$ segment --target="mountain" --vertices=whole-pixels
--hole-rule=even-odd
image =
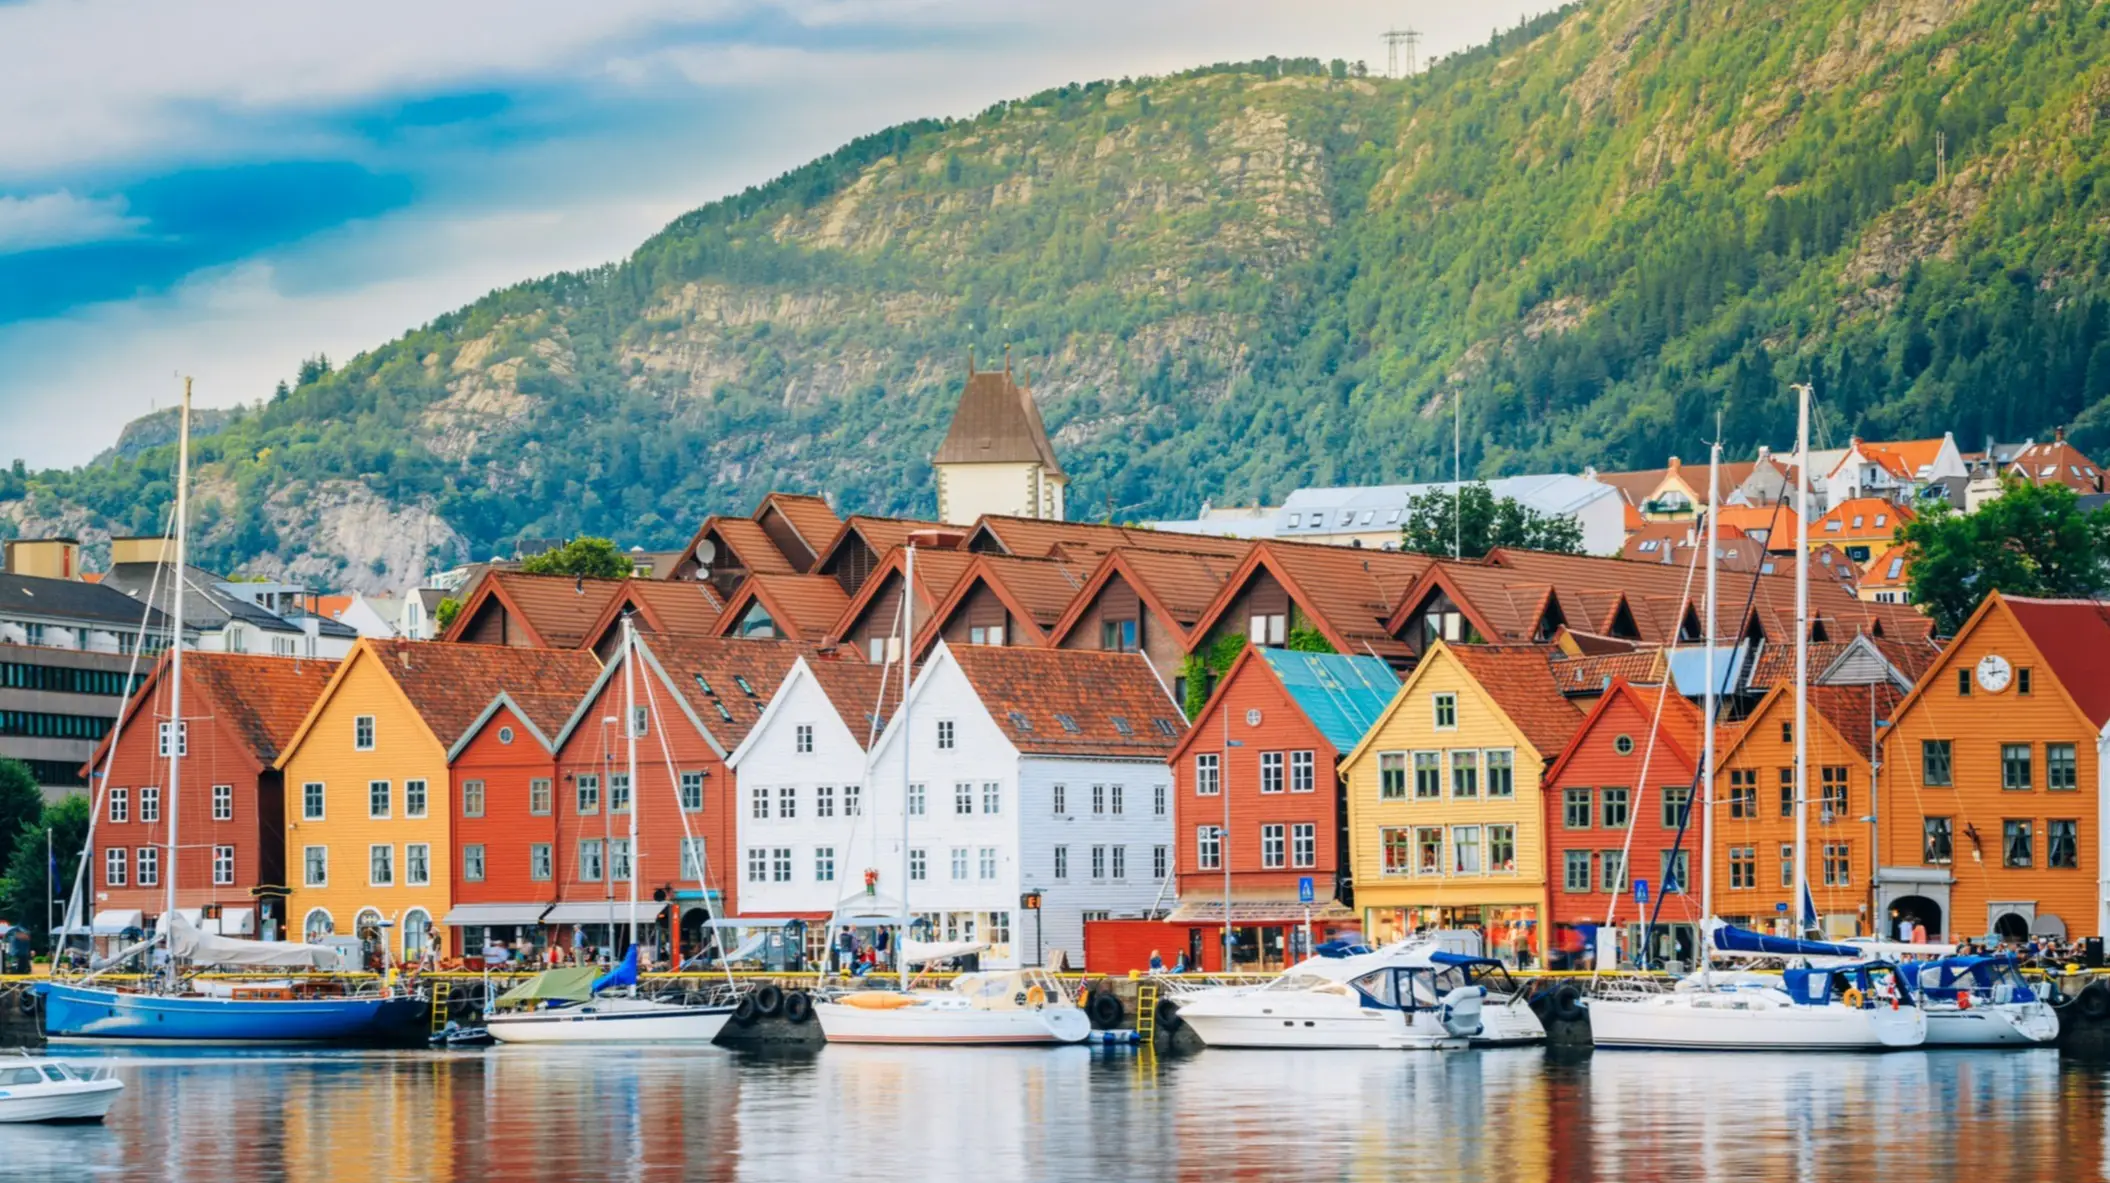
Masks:
[[[512,537],[597,532],[647,546],[676,546],[708,511],[746,508],[765,489],[828,490],[849,510],[930,512],[929,465],[973,350],[1026,372],[1072,479],[1073,513],[1127,518],[1191,513],[1200,500],[1267,499],[1301,484],[1447,475],[1456,399],[1467,467],[1482,474],[1649,464],[1701,450],[1718,414],[1735,453],[1790,434],[1789,381],[1816,383],[1828,437],[1955,433],[1965,448],[2069,425],[2084,448],[2110,443],[2109,235],[2110,8],[2071,0],[1592,0],[1506,32],[1409,80],[1375,80],[1342,63],[1278,60],[1063,87],[961,119],[903,124],[674,222],[621,263],[499,290],[228,421],[197,445],[207,560],[357,587],[399,585],[427,563],[489,553]],[[169,449],[148,445],[73,471],[0,475],[0,530],[145,531],[167,512]]]

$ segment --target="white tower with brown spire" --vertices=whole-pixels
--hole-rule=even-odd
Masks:
[[[986,513],[1053,520],[1064,520],[1067,477],[1060,467],[1040,415],[1027,389],[1012,377],[1008,348],[1003,371],[976,371],[970,351],[967,381],[949,430],[933,460],[938,482],[938,519],[949,524],[969,525]]]

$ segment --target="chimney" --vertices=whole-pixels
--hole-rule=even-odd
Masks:
[[[2065,441],[2065,434],[2066,428],[2062,425],[2055,428],[2054,435],[2054,442],[2062,445]]]
[[[128,563],[172,563],[174,554],[173,540],[163,536],[132,536],[128,537],[113,537],[111,541],[111,562],[113,566]]]

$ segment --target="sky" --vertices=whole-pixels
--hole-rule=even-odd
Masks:
[[[315,353],[348,358],[493,290],[531,277],[618,260],[680,213],[799,165],[855,137],[914,117],[960,115],[1067,82],[1147,74],[1270,55],[1360,59],[1383,72],[1386,28],[1418,28],[1425,56],[1458,50],[1551,5],[1542,0],[1481,0],[1445,5],[1350,0],[370,0],[347,6],[264,0],[0,0],[0,206],[0,464],[22,457],[32,468],[79,465],[113,442],[123,423],[177,398],[179,373],[195,376],[200,406],[255,402]]]

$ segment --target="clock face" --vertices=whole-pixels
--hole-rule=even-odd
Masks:
[[[2005,658],[1995,654],[1988,654],[1979,661],[1976,667],[1976,679],[1981,688],[1990,693],[1998,693],[2006,689],[2012,679],[2012,668]]]

